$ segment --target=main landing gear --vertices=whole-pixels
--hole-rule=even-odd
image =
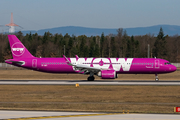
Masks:
[[[89,81],[94,81],[95,77],[94,78],[94,73],[92,72],[90,72],[90,76],[86,79]]]
[[[159,75],[155,74],[155,81],[159,81],[158,76]]]
[[[95,77],[94,76],[90,76],[86,79],[89,81],[94,81]]]

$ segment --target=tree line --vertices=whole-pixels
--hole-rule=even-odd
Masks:
[[[180,54],[179,56],[180,48],[179,50],[180,42],[180,36],[176,35],[172,36],[164,35],[163,29],[161,27],[157,36],[152,34],[148,34],[140,36],[128,36],[127,32],[121,28],[117,29],[117,34],[110,34],[105,36],[103,32],[100,36],[94,36],[88,37],[85,35],[78,36],[66,34],[64,35],[58,33],[53,35],[49,32],[45,32],[43,36],[37,34],[37,33],[33,34],[29,33],[30,34],[23,35],[21,31],[17,32],[15,34],[29,51],[33,55],[37,57],[62,57],[63,53],[68,57],[75,57],[76,54],[80,57],[98,57],[131,58],[147,58],[148,46],[149,44],[150,57],[162,58],[170,61],[171,62],[180,62]],[[11,51],[9,44],[8,38],[6,34],[1,34],[0,41],[0,62],[4,62],[4,60],[12,58]]]

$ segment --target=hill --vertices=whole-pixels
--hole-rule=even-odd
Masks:
[[[22,31],[22,32],[24,35],[31,32],[32,34],[37,33],[40,35],[44,35],[44,33],[49,31],[50,33],[54,34],[58,33],[59,34],[65,35],[67,32],[69,35],[73,35],[80,36],[78,35],[94,36],[99,35],[99,36],[104,32],[105,35],[112,34],[117,34],[117,29],[110,29],[92,28],[83,27],[71,26],[66,26],[64,27],[60,27],[45,29],[40,30],[36,31]],[[154,25],[156,26],[145,27],[127,28],[122,28],[127,31],[127,33],[129,36],[134,35],[134,36],[138,35],[142,35],[151,34],[157,35],[160,29],[160,27],[162,27],[165,35],[173,36],[174,35],[180,34],[180,26],[174,25]]]

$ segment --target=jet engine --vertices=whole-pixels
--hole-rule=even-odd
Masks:
[[[117,74],[115,70],[101,70],[103,71],[99,71],[97,75],[98,76],[103,78],[101,79],[113,79],[117,78]]]

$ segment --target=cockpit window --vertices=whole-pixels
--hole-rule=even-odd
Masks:
[[[169,62],[167,62],[163,64],[167,65],[171,65],[171,63]]]

